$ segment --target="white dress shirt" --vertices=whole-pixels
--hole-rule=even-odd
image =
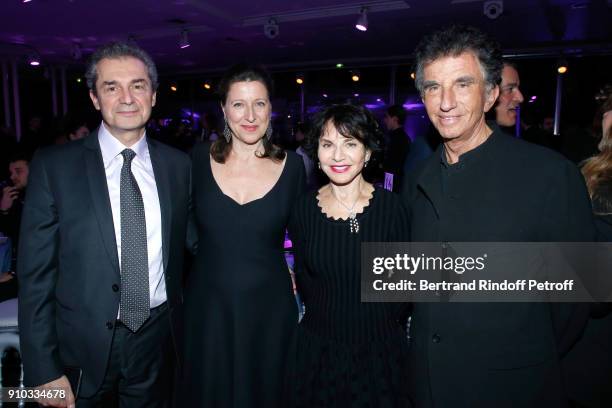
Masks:
[[[142,138],[130,148],[136,153],[131,165],[131,169],[140,190],[144,203],[147,239],[147,244],[149,275],[150,307],[153,308],[160,305],[166,301],[167,297],[163,271],[162,234],[161,212],[157,187],[145,133]],[[118,259],[121,260],[121,233],[120,200],[120,186],[121,170],[124,160],[121,153],[126,147],[108,131],[102,122],[98,132],[98,138],[101,150],[109,193],[117,248]]]

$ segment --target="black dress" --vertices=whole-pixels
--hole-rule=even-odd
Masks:
[[[298,314],[290,277],[283,253],[284,234],[294,203],[304,187],[304,168],[301,160],[294,152],[288,152],[285,164],[279,179],[273,188],[262,198],[240,205],[222,192],[212,175],[208,144],[195,147],[193,154],[193,202],[199,238],[198,250],[185,289],[185,316],[184,347],[185,359],[181,382],[183,407],[280,407],[285,405],[282,401],[288,349],[297,324]]]
[[[292,374],[294,392],[292,405],[302,407],[410,407],[407,391],[407,340],[404,317],[406,305],[395,303],[360,303],[360,242],[403,242],[409,235],[408,216],[397,195],[376,187],[368,206],[358,215],[359,233],[351,233],[348,221],[332,219],[323,214],[316,198],[317,192],[309,193],[296,205],[290,226],[290,234],[295,246],[296,274],[297,287],[305,306],[305,315],[298,328],[295,369]]]

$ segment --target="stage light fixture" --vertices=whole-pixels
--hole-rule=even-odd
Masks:
[[[355,27],[357,30],[362,31],[364,32],[368,30],[367,7],[363,7],[360,11],[360,15],[357,20]]]
[[[358,82],[360,79],[360,75],[359,71],[353,70],[355,71],[351,71],[351,78],[353,82]]]
[[[302,74],[297,74],[296,77],[296,83],[299,85],[303,85],[304,83],[304,75]]]
[[[186,48],[190,46],[188,30],[187,29],[183,29],[181,33],[179,44],[179,47],[182,49]]]

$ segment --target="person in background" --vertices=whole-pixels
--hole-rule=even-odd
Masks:
[[[23,208],[23,203],[27,187],[29,174],[29,158],[22,154],[15,153],[9,161],[10,183],[6,183],[2,189],[2,197],[0,201],[0,230],[6,237],[10,238],[10,252],[6,255],[8,270],[2,270],[0,276],[0,301],[17,297],[18,291],[17,280],[15,275],[17,254],[17,247],[19,240],[20,226]],[[0,259],[1,264],[4,259]]]
[[[400,303],[361,303],[361,281],[360,254],[362,242],[403,242],[409,238],[408,214],[398,195],[374,186],[363,177],[380,152],[382,135],[377,122],[371,113],[363,107],[345,104],[328,107],[316,115],[307,137],[308,151],[330,181],[323,187],[304,196],[295,207],[289,229],[295,250],[295,269],[297,289],[303,300],[306,312],[299,326],[295,369],[288,376],[294,385],[293,405],[299,407],[410,407],[407,391],[407,358],[408,344],[405,331],[405,305]]]
[[[297,325],[298,313],[283,247],[286,228],[293,205],[304,189],[304,167],[301,158],[293,152],[283,150],[271,142],[272,82],[266,71],[259,67],[238,64],[227,71],[219,84],[220,101],[225,121],[224,135],[214,142],[197,144],[193,149],[192,196],[200,245],[187,281],[184,300],[185,318],[184,350],[185,358],[180,395],[184,407],[258,407],[275,408],[285,407],[284,378],[289,348]]]
[[[501,130],[513,136],[517,133],[515,128],[517,115],[517,110],[524,99],[520,89],[520,80],[518,71],[515,64],[508,61],[504,61],[501,77],[503,77],[499,86],[499,94],[494,109],[495,117],[495,121]]]
[[[2,188],[2,197],[0,201],[0,232],[11,238],[15,249],[20,235],[19,233],[24,200],[28,183],[29,171],[29,158],[25,154],[15,153],[9,161],[10,182],[5,182]]]
[[[317,173],[315,172],[315,168],[314,163],[304,148],[305,139],[305,135],[307,131],[307,126],[301,122],[296,125],[294,136],[295,141],[297,144],[296,152],[302,159],[304,163],[307,189],[308,191],[312,190],[316,188],[318,183],[317,180]]]
[[[602,313],[591,318],[582,337],[564,360],[565,376],[568,387],[568,393],[577,407],[598,408],[606,408],[612,406],[612,315]],[[612,242],[612,95],[610,95],[597,112],[601,119],[602,131],[602,138],[598,145],[599,153],[583,162],[582,170],[592,202],[596,225],[600,241],[607,242]]]
[[[383,165],[385,172],[393,174],[393,191],[398,192],[401,187],[405,160],[409,153],[411,141],[404,129],[405,120],[407,115],[405,109],[400,105],[392,105],[387,110],[384,117],[384,124],[389,133],[388,136],[388,143],[385,149],[385,157]]]

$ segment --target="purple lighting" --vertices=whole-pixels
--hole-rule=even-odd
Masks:
[[[359,93],[355,93],[354,95],[355,97],[359,97]]]
[[[39,66],[40,64],[40,62],[35,60],[31,61],[30,60],[30,65],[33,66]]]

